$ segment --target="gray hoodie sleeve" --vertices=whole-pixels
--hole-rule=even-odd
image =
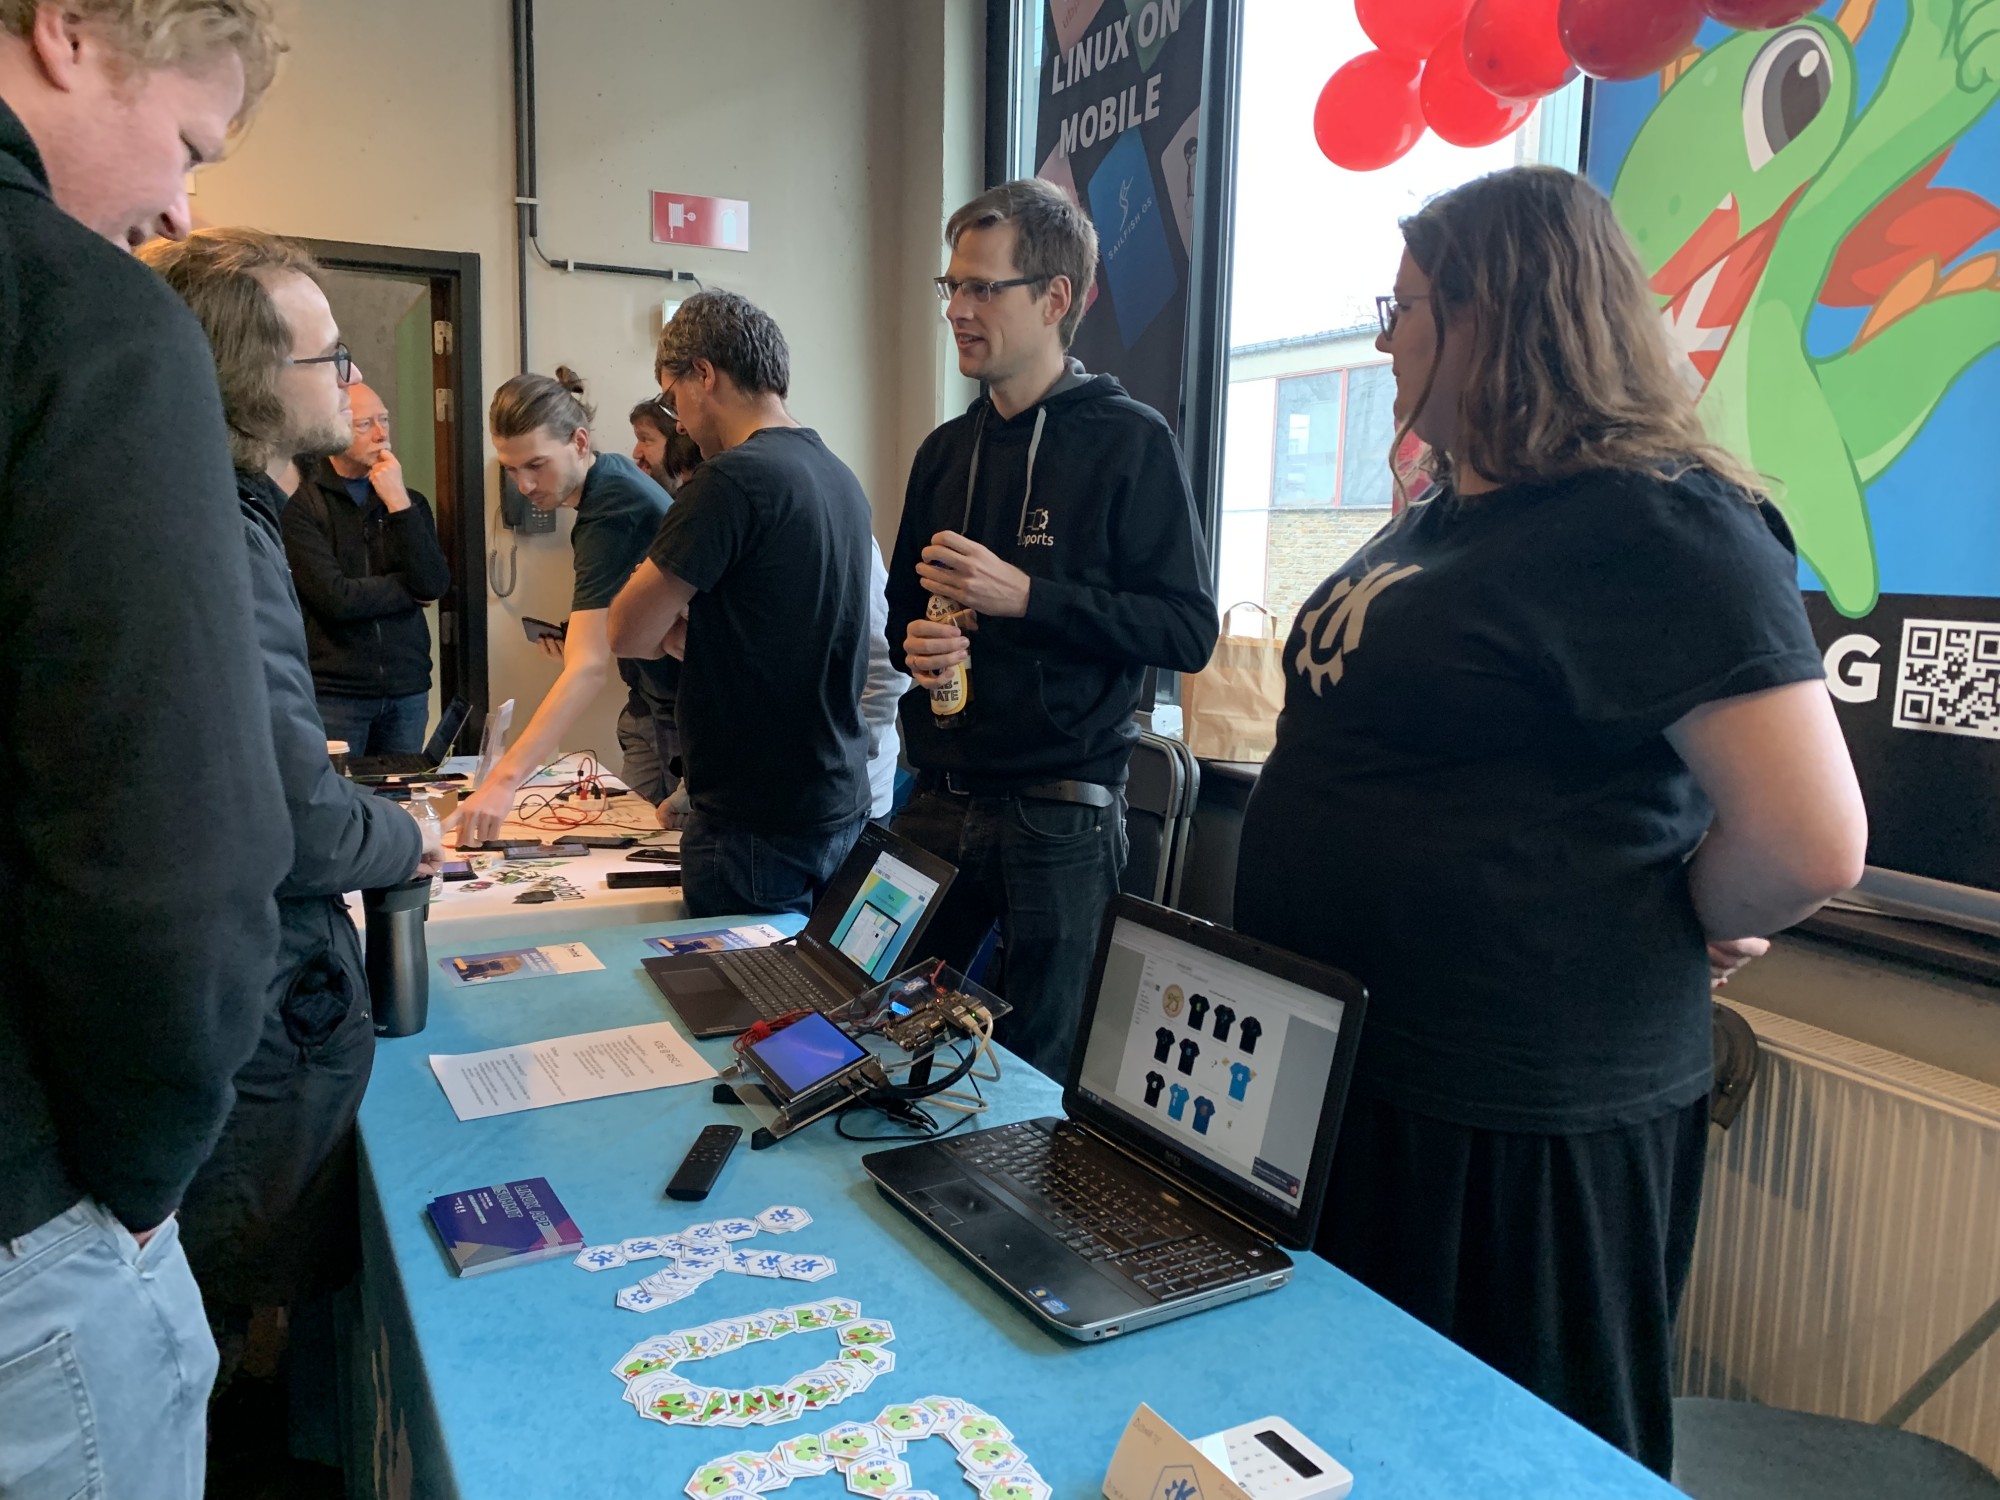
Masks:
[[[899,703],[911,685],[911,679],[898,669],[892,658],[888,632],[889,610],[887,595],[889,576],[878,545],[871,538],[871,562],[868,671],[860,702],[863,721],[869,737],[869,775],[873,817],[887,815],[901,743],[896,726]]]

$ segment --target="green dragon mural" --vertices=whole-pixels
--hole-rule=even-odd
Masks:
[[[1967,253],[2000,226],[2000,212],[1976,193],[1931,185],[1957,140],[2000,99],[2000,0],[1911,0],[1879,84],[1862,99],[1855,46],[1875,18],[1874,0],[1849,0],[1832,19],[1816,15],[1771,32],[1734,34],[1676,64],[1617,172],[1612,201],[1635,242],[1715,435],[1769,478],[1807,560],[1842,615],[1863,616],[1876,604],[1880,578],[1865,491],[1909,448],[1956,379],[2000,344],[2000,255]],[[1816,305],[1868,310],[1847,347],[1815,353],[1807,332]]]

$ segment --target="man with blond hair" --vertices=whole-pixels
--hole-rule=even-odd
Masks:
[[[0,890],[9,913],[0,950],[0,1494],[97,1494],[191,1500],[203,1492],[205,1407],[217,1355],[174,1223],[175,1210],[232,1108],[232,1077],[255,1046],[278,934],[273,895],[293,851],[271,744],[223,416],[209,353],[192,316],[127,250],[147,238],[188,232],[185,173],[220,152],[271,79],[279,49],[266,0],[0,0],[0,589],[7,601],[7,649],[0,652]],[[103,440],[109,412],[133,447]],[[135,447],[151,460],[140,477],[126,458]]]

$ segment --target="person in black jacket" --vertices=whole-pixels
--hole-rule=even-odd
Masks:
[[[272,896],[293,849],[269,742],[267,695],[254,644],[248,570],[230,497],[227,434],[208,350],[186,309],[124,251],[140,238],[187,233],[186,170],[220,151],[271,78],[279,45],[263,2],[0,4],[0,595],[5,595],[6,649],[0,652],[0,896],[9,918],[0,928],[0,1494],[101,1493],[192,1500],[204,1491],[203,1413],[217,1357],[173,1216],[232,1106],[231,1078],[254,1047],[278,928]],[[106,444],[103,422],[115,410],[124,442]],[[127,460],[135,449],[151,459],[142,479]]]
[[[1096,233],[1073,201],[1049,183],[1024,179],[990,190],[952,215],[946,233],[951,269],[936,282],[957,342],[960,372],[987,385],[968,413],[931,433],[913,463],[888,586],[890,648],[917,683],[901,704],[906,749],[920,788],[894,827],[961,868],[927,940],[935,953],[963,966],[997,913],[1005,945],[1005,995],[1015,1008],[1000,1037],[1044,1073],[1064,1077],[1105,906],[1116,891],[1125,856],[1123,788],[1148,666],[1195,672],[1205,664],[1219,631],[1205,545],[1178,446],[1161,416],[1067,355],[1096,266]],[[962,667],[971,680],[961,713],[935,713],[931,690],[948,686]]]
[[[345,386],[357,377],[307,254],[287,242],[247,229],[203,230],[182,243],[150,246],[141,254],[194,309],[218,354],[218,373],[231,431],[239,500],[271,707],[270,740],[281,773],[296,846],[292,869],[279,889],[279,961],[263,993],[263,1038],[237,1079],[238,1102],[213,1156],[197,1175],[184,1204],[184,1232],[214,1320],[236,1332],[253,1309],[282,1306],[342,1283],[356,1259],[351,1151],[353,1122],[370,1069],[375,1036],[358,938],[342,893],[392,885],[433,869],[437,851],[424,849],[417,825],[401,808],[354,785],[332,770],[314,697],[302,618],[284,555],[279,519],[287,499],[277,480],[294,454],[339,451],[351,440]]]
[[[305,618],[313,681],[328,739],[345,741],[354,756],[418,751],[424,741],[432,674],[431,631],[423,607],[443,597],[451,582],[428,499],[405,485],[401,465],[392,448],[388,410],[375,390],[356,379],[348,388],[353,437],[342,453],[300,463],[305,479],[281,515],[285,548]]]

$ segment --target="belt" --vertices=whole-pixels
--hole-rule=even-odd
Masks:
[[[1115,789],[1100,784],[1077,780],[1061,780],[1030,784],[987,779],[956,772],[930,772],[921,781],[922,789],[959,797],[1013,797],[1103,807],[1113,806],[1118,794]]]

